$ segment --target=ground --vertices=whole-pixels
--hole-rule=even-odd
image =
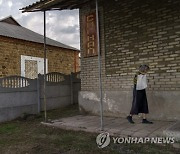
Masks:
[[[42,154],[40,153],[47,154],[62,154],[60,153],[69,154],[90,154],[95,153],[93,154],[105,153],[109,154],[110,153],[114,154],[118,153],[123,154],[145,154],[147,153],[152,154],[157,154],[161,153],[166,154],[175,154],[179,152],[179,149],[172,148],[172,145],[145,144],[111,144],[107,147],[102,149],[97,148],[96,139],[97,134],[73,131],[69,131],[51,127],[44,126],[40,122],[44,120],[43,117],[43,112],[39,115],[33,116],[28,116],[26,115],[16,120],[8,122],[2,123],[0,125],[0,153],[5,154]],[[63,109],[59,109],[48,111],[47,116],[48,114],[48,119],[57,119],[57,118],[73,116],[79,114],[77,105],[73,105]]]

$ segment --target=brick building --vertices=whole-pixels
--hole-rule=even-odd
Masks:
[[[132,98],[133,78],[137,71],[138,66],[141,64],[148,64],[150,67],[150,71],[148,75],[149,81],[149,85],[147,92],[150,113],[149,117],[156,119],[165,119],[171,120],[180,119],[180,36],[180,0],[150,0],[146,1],[140,0],[111,0],[107,1],[103,0],[99,0],[100,39],[100,45],[102,61],[102,73],[103,95],[104,115],[111,116],[125,116],[129,114]],[[23,9],[26,11],[31,11],[37,9],[55,8],[64,9],[69,9],[80,8],[80,14],[81,48],[81,91],[79,94],[79,105],[81,111],[89,112],[95,114],[99,114],[99,106],[100,102],[99,95],[99,78],[97,45],[95,5],[95,1],[89,0],[80,2],[76,0],[70,1],[61,0],[56,2],[46,4],[45,1],[41,1]]]
[[[163,1],[151,0],[146,1],[140,0],[112,0],[100,4],[100,28],[101,44],[102,66],[103,89],[104,115],[123,116],[129,115],[132,99],[133,78],[139,65],[144,63],[149,65],[151,69],[148,76],[149,82],[149,87],[147,90],[147,95],[149,103],[150,115],[151,118],[160,119],[180,119],[180,36],[180,0],[167,0]],[[98,60],[97,56],[92,56],[94,57],[81,58],[81,78],[82,84],[80,96],[80,105],[83,110],[95,113],[96,115],[99,111],[98,80]],[[93,3],[80,8],[81,30],[81,44],[82,56],[86,50],[87,51],[83,44],[83,16],[87,17],[93,13],[95,7]]]
[[[30,30],[23,27],[11,16],[0,20],[0,77],[12,75],[19,75],[31,78],[36,78],[38,73],[44,74],[44,63],[43,36]],[[47,72],[59,72],[63,73],[68,74],[79,71],[79,51],[74,48],[53,40],[48,38],[47,39]]]

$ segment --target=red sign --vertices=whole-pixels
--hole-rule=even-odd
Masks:
[[[83,43],[84,57],[96,56],[98,55],[97,50],[97,36],[96,19],[96,13],[91,13],[91,14],[84,16],[83,25],[84,28],[83,33]]]

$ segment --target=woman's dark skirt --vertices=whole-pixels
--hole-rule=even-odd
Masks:
[[[148,106],[148,104],[147,100],[146,93],[145,89],[141,90],[136,90],[136,86],[135,84],[133,91],[133,98],[132,107],[130,113],[130,114],[135,115],[133,114],[137,115],[139,113],[147,113],[145,114],[149,113]]]

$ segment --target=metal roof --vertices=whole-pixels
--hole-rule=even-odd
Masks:
[[[10,37],[13,38],[29,41],[38,43],[42,43],[42,44],[44,43],[44,39],[43,35],[41,35],[26,28],[21,26],[10,24],[9,24],[5,22],[0,22],[0,36]],[[74,50],[79,51],[79,50],[75,48],[64,44],[57,41],[53,40],[49,38],[46,38],[46,42],[48,46],[49,45],[63,48],[70,49]]]
[[[94,1],[92,0],[41,0],[39,1],[38,1],[32,4],[21,9],[19,9],[23,11],[21,12],[33,12],[37,11],[54,10],[61,10],[68,9],[72,10],[73,9],[77,9],[81,7],[85,4],[89,3],[90,1]]]
[[[11,15],[9,16],[4,18],[0,20],[0,22],[3,22],[16,25],[19,26],[21,26]]]

